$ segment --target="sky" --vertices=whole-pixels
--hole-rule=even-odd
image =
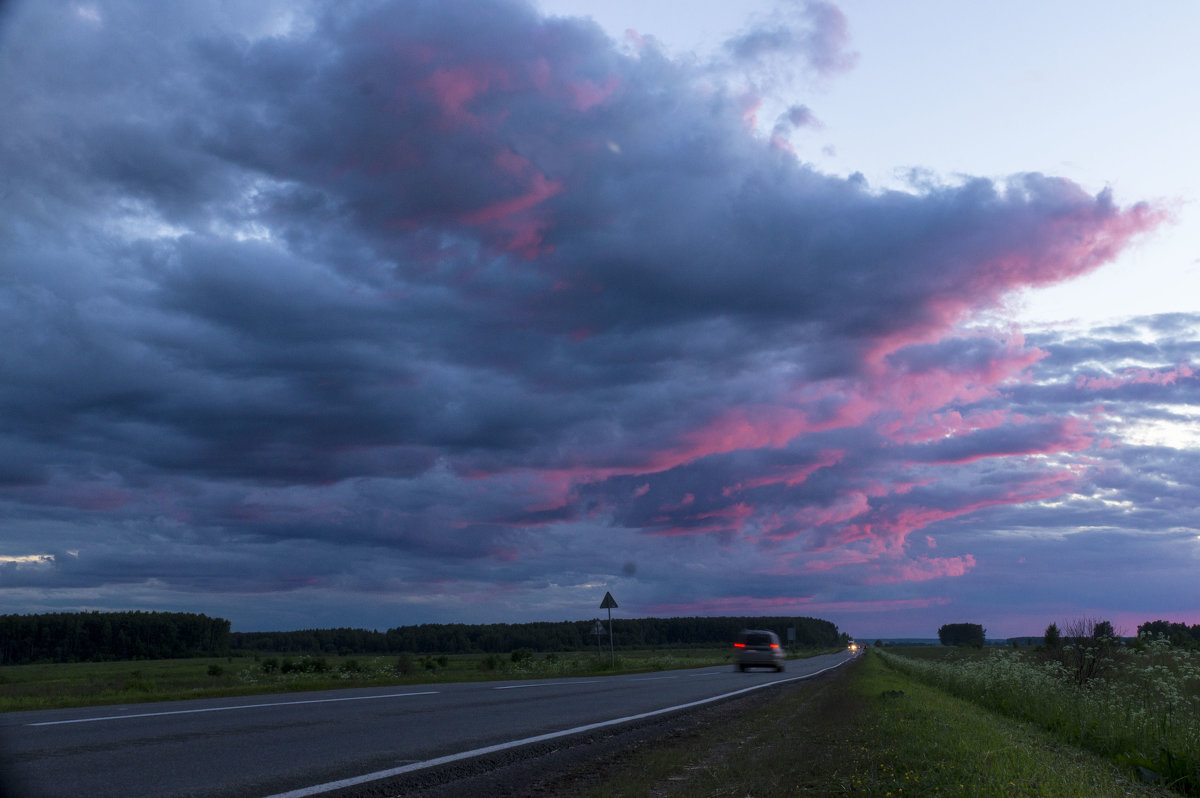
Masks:
[[[1200,237],[1192,42],[1200,7],[1176,1],[1135,9],[1125,3],[765,2],[518,0],[144,4],[113,2],[15,2],[0,19],[0,485],[0,613],[157,609],[228,617],[235,631],[593,619],[607,590],[620,605],[613,616],[790,615],[826,618],[854,637],[933,637],[944,623],[982,623],[990,637],[1037,635],[1051,622],[1101,617],[1128,635],[1149,619],[1200,623]]]

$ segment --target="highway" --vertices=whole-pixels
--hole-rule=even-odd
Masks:
[[[32,798],[163,796],[209,796],[219,798],[315,795],[467,756],[631,719],[819,673],[850,660],[847,652],[789,662],[785,673],[758,670],[740,674],[728,666],[618,676],[499,682],[446,683],[2,714],[0,718],[0,752],[7,791]]]

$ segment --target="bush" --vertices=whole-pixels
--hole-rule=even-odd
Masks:
[[[1110,622],[1085,617],[1064,623],[1065,643],[1057,652],[1057,658],[1071,675],[1076,684],[1083,685],[1106,674],[1112,667],[1118,654],[1119,641]]]
[[[510,658],[513,663],[517,664],[533,658],[534,653],[531,649],[525,648],[520,648],[511,652]]]
[[[329,667],[328,663],[324,657],[304,657],[297,661],[294,661],[285,657],[280,665],[280,671],[285,674],[290,673],[325,673],[329,671]]]
[[[280,670],[280,662],[278,658],[272,657],[261,660],[260,668],[264,674],[271,674]]]
[[[498,654],[490,653],[480,661],[479,666],[480,669],[486,671],[493,671],[499,669],[502,664],[502,660]]]
[[[938,629],[939,640],[943,646],[971,646],[977,648],[983,647],[985,640],[985,630],[980,624],[962,623],[944,625]]]
[[[400,675],[411,675],[415,670],[415,666],[414,659],[411,653],[407,652],[402,652],[398,657],[395,669]]]
[[[210,664],[207,669],[208,676],[218,677],[224,674],[224,668],[219,664]]]

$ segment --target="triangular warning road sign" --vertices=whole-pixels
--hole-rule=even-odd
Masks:
[[[608,609],[617,608],[618,606],[611,594],[612,593],[607,591],[600,607],[601,609]]]

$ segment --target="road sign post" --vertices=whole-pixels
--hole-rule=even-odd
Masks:
[[[619,607],[609,591],[607,591],[600,607],[608,610],[608,622],[610,642],[610,666],[615,668],[615,650],[613,640],[613,631],[611,613],[611,609]]]
[[[592,633],[596,638],[598,650],[598,662],[602,657],[601,639],[604,632],[604,626],[599,619],[596,619]]]

